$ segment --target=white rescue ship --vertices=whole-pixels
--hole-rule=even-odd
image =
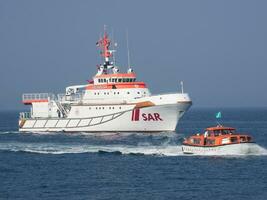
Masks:
[[[102,65],[98,66],[97,74],[93,78],[93,80],[84,85],[70,86],[66,88],[65,94],[60,94],[56,95],[48,93],[23,94],[22,98],[23,104],[31,106],[30,112],[26,112],[20,113],[19,126],[19,131],[24,132],[105,132],[109,131],[116,132],[149,132],[174,131],[179,120],[189,108],[192,103],[187,93],[180,92],[176,92],[169,94],[164,94],[152,95],[144,82],[137,80],[136,75],[130,67],[126,73],[120,73],[118,66],[115,65],[113,55],[115,50],[110,50],[111,42],[105,30],[104,35],[97,43],[101,50],[101,55],[104,61]]]

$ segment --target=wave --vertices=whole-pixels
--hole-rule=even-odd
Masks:
[[[153,155],[158,155],[173,156],[182,155],[181,146],[161,146],[139,145],[137,146],[123,145],[80,145],[56,144],[22,143],[9,143],[7,144],[1,144],[0,150],[4,151],[21,152],[37,153],[44,154],[58,154],[81,153],[111,153],[118,152],[121,154],[132,154]]]
[[[143,143],[133,146],[135,145],[89,145],[81,144],[83,145],[75,144],[60,144],[52,143],[54,144],[48,143],[17,143],[2,143],[0,146],[0,150],[4,151],[19,152],[35,153],[42,154],[65,154],[88,153],[113,153],[127,155],[145,155],[168,156],[189,156],[183,154],[182,150],[181,145],[170,145],[166,144],[158,145],[151,145],[148,143]],[[267,155],[267,149],[256,144],[254,148],[248,155],[257,155],[255,156]],[[244,153],[239,155],[233,155],[236,156],[244,156]],[[217,156],[215,155],[209,155],[212,156]],[[219,156],[224,156],[223,154]]]
[[[9,134],[17,134],[21,132],[17,131],[0,131],[0,135]]]

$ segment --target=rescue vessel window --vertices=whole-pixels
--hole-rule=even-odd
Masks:
[[[194,144],[200,144],[200,141],[202,140],[194,138],[193,141]]]
[[[231,137],[231,139],[230,139],[232,143],[236,143],[237,141],[237,137]]]
[[[207,145],[214,145],[215,144],[215,140],[207,139],[206,142]]]
[[[214,136],[218,136],[220,134],[220,130],[215,130],[214,132]]]
[[[240,142],[245,142],[246,141],[246,137],[245,136],[241,136],[240,138]]]
[[[122,79],[120,78],[119,77],[118,82],[122,82]]]

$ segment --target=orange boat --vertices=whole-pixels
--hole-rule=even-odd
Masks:
[[[231,127],[226,127],[219,125],[215,127],[210,127],[206,129],[205,133],[198,133],[185,139],[182,146],[182,150],[184,154],[212,155],[231,155],[248,154],[253,151],[255,147],[255,143],[253,141],[251,136],[244,134],[236,133],[236,129]]]

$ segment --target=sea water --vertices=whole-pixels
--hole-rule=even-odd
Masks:
[[[257,143],[256,150],[249,155],[219,156],[193,156],[183,155],[181,148],[182,139],[193,133],[201,132],[206,127],[216,125],[215,114],[219,109],[196,109],[192,108],[179,123],[176,132],[164,132],[155,134],[139,133],[75,133],[19,133],[17,129],[18,111],[0,111],[0,199],[136,199],[250,199],[267,199],[267,108],[245,109],[220,109],[223,115],[219,122],[224,125],[236,127],[241,132],[251,134]]]

